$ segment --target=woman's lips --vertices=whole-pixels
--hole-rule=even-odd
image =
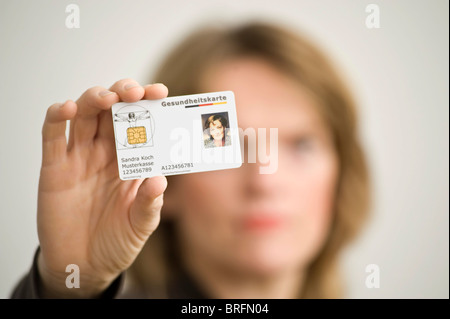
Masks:
[[[243,219],[243,223],[242,224],[244,229],[249,230],[271,230],[276,229],[281,227],[283,223],[283,219],[278,215],[266,216],[256,215],[258,216],[250,216]]]

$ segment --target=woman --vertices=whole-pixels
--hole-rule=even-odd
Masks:
[[[85,92],[76,103],[71,101],[49,107],[43,130],[43,156],[38,199],[38,229],[40,244],[32,269],[15,290],[14,297],[199,297],[226,298],[330,298],[342,296],[337,267],[339,251],[358,232],[366,215],[369,195],[367,167],[357,137],[357,122],[354,104],[341,80],[324,56],[307,40],[278,27],[255,23],[229,30],[206,29],[191,36],[169,55],[156,76],[156,81],[165,83],[142,86],[130,79],[118,81],[108,90],[96,86]],[[142,99],[157,99],[167,97],[167,87],[172,95],[231,90],[235,93],[239,126],[243,129],[278,128],[278,170],[272,175],[259,174],[259,163],[251,164],[244,155],[244,164],[238,169],[174,176],[167,179],[163,177],[132,181],[121,181],[118,177],[110,110],[111,105],[119,101],[133,102]],[[67,289],[65,269],[71,263],[80,267],[81,289]],[[65,120],[71,120],[70,139],[65,143]],[[130,272],[124,289],[119,289],[126,269]]]
[[[231,138],[227,133],[229,128],[227,119],[223,116],[219,114],[215,114],[208,117],[205,122],[204,127],[204,136],[205,134],[204,143],[204,147],[207,148],[227,146],[231,144]]]

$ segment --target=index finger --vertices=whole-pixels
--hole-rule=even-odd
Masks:
[[[145,92],[143,99],[149,100],[160,99],[164,98],[168,96],[168,89],[164,84],[160,83],[154,83],[156,84],[151,84],[144,86]]]

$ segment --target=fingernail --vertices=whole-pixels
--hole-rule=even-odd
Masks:
[[[99,96],[103,97],[111,94],[115,92],[113,92],[108,90],[104,90],[100,92],[99,91]]]
[[[124,86],[125,90],[128,90],[138,86],[140,86],[136,83],[129,83]]]

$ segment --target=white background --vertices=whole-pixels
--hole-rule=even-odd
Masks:
[[[338,64],[348,80],[361,106],[361,134],[369,157],[374,183],[374,204],[372,218],[360,239],[345,252],[342,264],[349,290],[348,298],[386,298],[449,297],[449,171],[448,28],[448,1],[362,0],[290,1],[285,0],[223,1],[189,0],[164,1],[46,0],[34,1],[0,0],[0,291],[0,297],[7,298],[20,277],[29,269],[34,251],[38,244],[36,228],[36,201],[41,152],[41,127],[47,107],[53,103],[76,98],[88,87],[96,85],[108,86],[118,79],[132,77],[145,84],[167,51],[195,27],[208,22],[212,24],[235,23],[255,18],[277,22],[310,35]],[[382,284],[378,290],[365,287],[365,265],[374,263],[380,266]],[[71,3],[79,4],[81,12],[81,29],[67,29],[65,7]],[[381,29],[367,29],[365,8],[370,3],[378,4],[381,11]]]

